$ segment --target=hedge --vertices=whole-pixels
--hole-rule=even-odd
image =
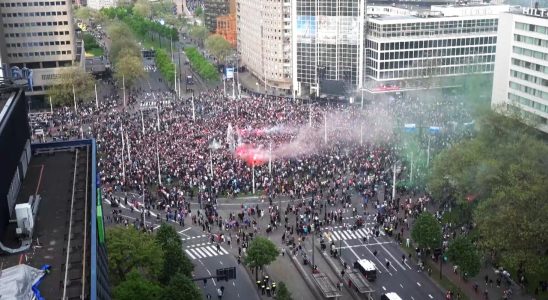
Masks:
[[[157,49],[156,52],[155,59],[156,65],[158,69],[166,81],[171,82],[173,82],[174,78],[175,66],[172,62],[170,57],[164,49]]]

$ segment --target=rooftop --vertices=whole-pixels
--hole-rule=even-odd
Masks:
[[[17,203],[26,203],[31,195],[40,195],[41,199],[36,220],[32,246],[28,251],[14,255],[1,255],[2,268],[6,268],[23,263],[39,269],[45,264],[51,265],[51,271],[44,279],[39,288],[42,295],[47,299],[75,299],[88,298],[90,291],[90,246],[91,234],[89,225],[91,212],[91,159],[92,153],[91,146],[74,146],[66,149],[36,150],[30,161],[27,172],[17,199]],[[16,224],[11,223],[1,241],[8,247],[17,247],[19,242],[15,235]]]

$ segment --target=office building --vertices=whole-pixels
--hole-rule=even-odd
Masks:
[[[99,10],[102,8],[115,7],[116,5],[116,0],[87,0],[87,7],[97,10]]]
[[[325,93],[336,93],[341,91],[328,91],[329,87],[338,82],[359,88],[362,86],[362,82],[364,67],[364,38],[365,0],[293,0],[291,17],[294,21],[292,29],[293,34],[292,53],[294,63],[292,67],[292,79],[293,89],[297,95],[305,95],[314,94],[318,96]]]
[[[469,74],[492,74],[494,69],[499,13],[510,10],[508,5],[463,5],[459,6],[445,5],[435,5],[428,9],[385,6],[368,6],[364,91],[368,93],[379,93],[409,90],[431,89],[458,86],[460,79]]]
[[[491,105],[494,109],[503,113],[517,113],[528,119],[542,131],[548,133],[548,9],[534,8],[529,7],[502,14],[499,21],[499,27],[492,99]]]
[[[237,38],[236,10],[236,0],[229,0],[229,11],[228,15],[221,16],[217,17],[216,33],[222,36],[234,47],[236,46]]]
[[[9,66],[10,76],[17,78],[23,77],[28,80],[29,89],[26,95],[33,96],[45,94],[47,87],[55,83],[63,68],[72,66],[74,64],[83,66],[82,42],[77,40],[72,15],[71,0],[42,1],[10,0],[0,2],[0,7],[2,30],[0,42],[5,48],[5,58]]]
[[[204,0],[204,22],[207,29],[211,32],[215,32],[217,25],[217,17],[229,14],[229,0]]]
[[[31,132],[28,119],[28,108],[23,89],[5,81],[0,83],[0,153],[2,168],[0,168],[0,247],[2,254],[0,277],[3,299],[31,299],[34,293],[34,280],[30,276],[16,277],[4,276],[20,266],[27,265],[26,269],[39,270],[49,269],[49,272],[41,274],[42,281],[37,288],[45,299],[111,299],[109,290],[108,267],[100,190],[97,185],[96,148],[94,140],[86,140],[40,144],[31,144]]]
[[[242,65],[257,78],[270,93],[286,93],[291,91],[291,59],[292,55],[291,48],[292,31],[291,6],[292,1],[288,0],[237,0],[237,45]]]

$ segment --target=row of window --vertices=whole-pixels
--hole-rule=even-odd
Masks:
[[[385,52],[380,53],[380,60],[390,60],[407,59],[427,57],[445,57],[450,56],[473,55],[487,53],[487,54],[496,53],[496,46],[484,46],[482,47],[465,47],[429,50],[423,51],[425,50],[392,52],[385,53]],[[372,51],[368,53],[367,58],[379,59],[379,53]]]
[[[510,73],[512,77],[516,78],[533,83],[546,87],[548,87],[548,80],[532,75],[517,71],[513,70],[512,69]]]
[[[48,46],[69,45],[71,44],[70,41],[42,41],[38,42],[33,42],[13,43],[8,43],[6,44],[6,48],[17,47],[17,48],[24,47],[31,47]]]
[[[525,68],[542,73],[547,74],[548,74],[548,66],[541,65],[526,61],[514,58],[512,58],[512,65]]]
[[[536,123],[538,122],[539,125],[547,125],[548,123],[548,119],[541,116],[537,114],[534,114],[510,104],[507,104],[506,107],[509,111],[520,114],[523,118],[530,120]]]
[[[515,23],[515,28],[521,30],[533,32],[535,32],[548,35],[548,27],[539,25],[529,24],[518,22]]]
[[[413,68],[426,69],[438,67],[443,66],[470,65],[475,64],[490,63],[494,63],[495,59],[495,55],[481,55],[483,56],[465,57],[450,57],[434,59],[424,60],[405,60],[401,61],[381,62],[380,65],[380,70],[393,69],[402,69]],[[367,65],[372,66],[376,68],[377,64],[376,62]]]
[[[36,2],[18,2],[0,3],[0,7],[27,7],[38,6],[36,7],[53,6],[66,5],[66,1],[40,1]]]
[[[22,28],[27,27],[48,26],[55,26],[68,25],[68,21],[51,21],[47,22],[37,22],[17,23],[4,23],[3,26],[5,28]]]
[[[484,73],[493,72],[494,68],[494,64],[477,64],[479,65],[463,66],[447,66],[436,68],[426,71],[423,69],[412,69],[397,71],[389,71],[379,72],[379,79],[399,79],[418,78],[435,76],[454,75],[461,74],[480,73]],[[377,73],[369,68],[367,74],[375,74]]]
[[[18,18],[25,17],[30,17],[51,16],[56,16],[67,15],[67,11],[49,11],[47,12],[21,12],[7,13],[3,13],[1,14],[3,18],[10,17],[20,17]]]
[[[520,42],[541,47],[548,48],[548,40],[541,39],[532,37],[525,36],[517,34],[514,34],[514,41]]]
[[[70,50],[66,50],[68,51],[49,51],[33,52],[13,53],[8,53],[7,56],[10,57],[16,58],[17,57],[35,57],[33,56],[39,57],[55,55],[69,55],[73,52]]]
[[[540,90],[511,81],[509,81],[509,86],[510,88],[539,98],[543,99],[548,100],[548,92],[544,92]]]
[[[513,52],[517,54],[518,54],[535,58],[548,61],[548,52],[545,52],[547,53],[537,51],[514,46],[513,48]]]
[[[31,32],[11,33],[6,33],[3,35],[7,38],[9,37],[12,38],[27,37],[48,36],[55,36],[70,35],[70,31],[50,31],[48,32]]]
[[[513,102],[530,107],[542,112],[547,113],[548,113],[548,105],[545,105],[520,96],[516,95],[512,93],[508,93],[508,99]]]
[[[412,49],[431,48],[446,47],[478,45],[492,44],[496,44],[496,36],[487,36],[483,37],[459,38],[448,39],[432,40],[419,41],[401,42],[380,43],[380,50],[389,50]]]

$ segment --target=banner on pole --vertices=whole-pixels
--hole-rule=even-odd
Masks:
[[[230,67],[230,68],[228,67],[225,69],[226,79],[230,79],[234,78],[234,68]]]

